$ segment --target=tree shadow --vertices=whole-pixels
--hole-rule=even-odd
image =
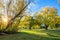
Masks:
[[[60,37],[60,36],[53,34],[47,33],[49,36],[54,37]]]
[[[43,30],[45,31],[41,31],[47,34],[48,36],[52,37],[56,37],[60,38],[60,30]]]

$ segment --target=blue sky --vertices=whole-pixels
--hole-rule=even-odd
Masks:
[[[27,7],[29,8],[29,9],[32,14],[35,12],[37,12],[41,10],[41,8],[49,6],[52,7],[56,7],[54,8],[58,9],[58,15],[60,15],[60,4],[58,4],[58,0],[35,0],[34,3],[35,1],[34,5],[33,3]]]

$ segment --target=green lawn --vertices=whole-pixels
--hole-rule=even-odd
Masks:
[[[60,30],[20,30],[20,32],[15,34],[10,34],[8,35],[9,34],[4,35],[0,35],[0,40],[60,40]]]

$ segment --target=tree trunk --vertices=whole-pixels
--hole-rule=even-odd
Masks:
[[[48,30],[48,25],[46,25],[45,29]]]
[[[29,28],[31,31],[32,27],[31,29],[32,25],[30,24]]]

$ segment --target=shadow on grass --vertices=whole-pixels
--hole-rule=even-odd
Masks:
[[[0,40],[60,40],[60,39],[56,38],[47,37],[38,35],[26,33],[27,32],[18,32],[20,33],[12,34],[8,35],[0,36]]]
[[[60,30],[45,30],[41,32],[43,32],[49,34],[47,35],[58,37],[59,36],[60,38],[59,34],[60,36]]]
[[[55,37],[60,37],[60,36],[54,34],[46,33],[50,36]]]

